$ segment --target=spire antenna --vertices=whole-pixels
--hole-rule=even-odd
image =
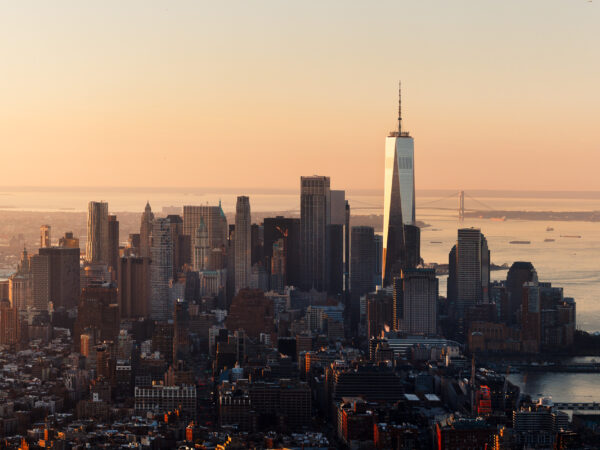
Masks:
[[[398,118],[398,131],[399,135],[401,135],[402,129],[402,123],[401,104],[401,100],[402,102],[401,95],[401,81],[399,81],[399,99]]]

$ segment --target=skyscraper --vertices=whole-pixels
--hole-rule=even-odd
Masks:
[[[208,235],[208,244],[211,251],[215,249],[226,249],[228,240],[228,231],[227,220],[219,202],[219,206],[183,206],[183,234],[190,237],[190,254],[193,258],[194,251],[196,231],[202,219],[206,227]],[[214,267],[211,261],[209,265],[209,270],[218,270],[224,267]],[[195,266],[194,270],[199,270]]]
[[[50,287],[49,283],[50,277],[49,258],[45,255],[32,255],[30,259],[30,264],[32,280],[32,305],[34,309],[41,310],[48,310],[48,304],[50,300]]]
[[[40,248],[49,247],[51,246],[51,226],[49,225],[41,225],[40,230]]]
[[[374,228],[366,226],[354,226],[351,230],[351,290],[353,297],[359,297],[375,290],[374,278],[375,266],[375,249]]]
[[[80,293],[80,261],[79,263],[80,252],[78,248],[55,247],[39,248],[39,256],[47,258],[48,264],[48,290],[49,300],[53,302],[54,309],[61,307],[68,309],[75,308],[78,304]]]
[[[210,251],[208,239],[208,232],[204,221],[201,219],[194,236],[193,268],[197,271],[201,271],[208,270],[209,259]]]
[[[88,206],[87,229],[86,258],[86,262],[93,263],[108,264],[109,253],[108,220],[108,203],[91,201]]]
[[[394,295],[395,301],[402,301],[402,307],[397,309],[403,313],[397,317],[397,326],[399,330],[409,334],[430,335],[435,335],[437,332],[437,312],[438,280],[436,277],[434,269],[406,269],[402,271],[401,284],[401,291]]]
[[[405,244],[404,225],[415,225],[415,188],[414,165],[414,141],[408,132],[402,130],[401,103],[401,94],[400,96],[398,119],[398,130],[390,132],[386,140],[385,158],[384,223],[383,266],[384,286],[390,285],[394,276],[399,276],[401,269],[406,266],[403,260],[405,256]]]
[[[251,218],[249,197],[243,196],[238,196],[236,205],[235,226],[235,292],[237,293],[239,290],[250,286],[249,279],[251,272]]]
[[[173,248],[169,220],[165,218],[159,218],[154,220],[152,229],[151,264],[151,289],[150,314],[152,319],[157,320],[168,320],[172,314],[172,305],[169,305],[169,283],[172,277],[173,271]]]
[[[274,218],[264,218],[264,251],[267,268],[272,267],[271,260],[274,250],[274,243],[282,238],[285,251],[285,263],[286,285],[295,286],[300,286],[301,271],[300,266],[300,219],[279,216]]]
[[[152,226],[154,219],[154,215],[148,201],[144,211],[141,218],[140,231],[140,257],[150,257],[151,237],[152,230]]]
[[[119,259],[119,222],[116,215],[108,215],[108,255],[107,264],[111,267],[113,272],[113,279],[116,280],[118,275]]]
[[[538,282],[537,272],[531,262],[526,262],[518,261],[513,263],[508,272],[507,276],[506,285],[508,296],[507,312],[505,312],[505,316],[510,324],[517,324],[517,311],[520,311],[522,307],[524,291],[523,285],[528,282]]]
[[[131,318],[148,317],[149,313],[150,281],[150,258],[145,258],[132,256],[120,258],[119,276],[118,283],[118,301],[121,318]]]
[[[454,302],[459,317],[463,317],[466,309],[477,304],[489,302],[489,276],[490,254],[485,236],[476,228],[458,229],[458,238],[456,247],[451,250],[449,263],[448,300]]]
[[[318,291],[326,291],[328,286],[327,279],[328,268],[327,263],[327,226],[330,222],[330,178],[323,176],[313,176],[309,177],[301,177],[301,257],[302,289],[307,290],[314,289]]]

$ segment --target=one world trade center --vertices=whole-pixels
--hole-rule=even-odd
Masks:
[[[415,230],[419,234],[415,222],[415,187],[414,164],[414,141],[408,132],[402,130],[401,101],[401,91],[399,94],[398,129],[389,133],[386,139],[385,150],[385,180],[384,203],[383,250],[383,287],[388,286],[393,282],[393,278],[400,275],[402,268],[416,264],[408,260],[414,260],[415,256],[407,255],[407,236],[408,230]]]

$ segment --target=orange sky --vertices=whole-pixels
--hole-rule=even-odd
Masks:
[[[0,105],[0,145],[4,170],[0,185],[240,187],[296,188],[301,175],[331,175],[333,187],[349,189],[382,189],[385,135],[395,126],[398,78],[403,82],[404,123],[415,139],[417,189],[446,188],[549,189],[600,190],[600,178],[596,175],[600,162],[600,2],[569,0],[453,0],[356,2],[338,1],[168,2],[132,1],[74,2],[14,2],[0,5]]]

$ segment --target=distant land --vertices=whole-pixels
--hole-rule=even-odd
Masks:
[[[542,221],[575,221],[600,222],[600,211],[564,211],[560,212],[550,211],[529,211],[507,210],[467,210],[464,217],[490,219],[494,218],[496,219],[519,220]]]

